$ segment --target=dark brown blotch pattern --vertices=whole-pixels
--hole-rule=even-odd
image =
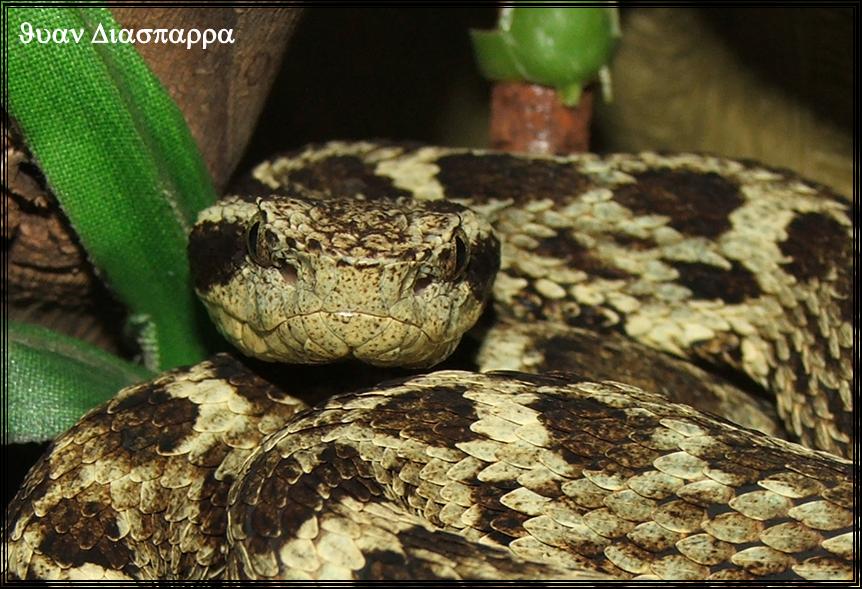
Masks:
[[[473,296],[476,300],[485,301],[489,298],[494,281],[500,266],[500,244],[497,238],[491,234],[476,241],[472,246],[470,252],[470,258],[463,279],[468,285]]]
[[[585,247],[575,239],[566,233],[560,231],[554,236],[541,239],[534,252],[539,255],[560,260],[565,267],[579,269],[591,276],[613,280],[632,278],[630,274],[618,268],[608,261],[602,259],[591,252],[589,248]]]
[[[614,333],[598,334],[588,330],[572,328],[564,330],[556,330],[551,334],[535,337],[531,347],[543,360],[535,369],[540,372],[576,370],[584,380],[615,380],[667,396],[671,401],[688,404],[700,410],[723,416],[734,421],[740,412],[737,406],[728,404],[728,394],[733,394],[733,400],[742,399],[744,392],[732,391],[732,387],[715,376],[694,366]],[[745,401],[756,406],[756,419],[768,423],[777,424],[777,415],[770,404],[749,397]]]
[[[841,320],[855,325],[853,290],[853,240],[847,236],[848,229],[833,218],[821,213],[803,213],[794,218],[786,228],[787,238],[779,243],[780,250],[788,259],[783,266],[786,271],[803,284],[813,280],[832,281],[840,299],[835,301]]]
[[[417,573],[409,575],[414,579],[432,579],[439,578],[424,561],[424,555],[430,553],[436,555],[429,561],[438,564],[435,568],[439,570],[439,563],[448,561],[450,569],[454,573],[451,578],[480,579],[534,579],[550,572],[550,567],[537,563],[513,560],[508,552],[499,548],[468,541],[459,535],[443,531],[430,531],[418,525],[398,534],[398,539],[408,556],[406,563],[409,571]]]
[[[681,169],[659,168],[635,174],[636,183],[624,185],[616,190],[614,196],[615,200],[639,215],[654,214],[669,217],[669,224],[683,234],[714,238],[731,227],[729,215],[744,203],[737,183],[714,172],[703,173]]]
[[[223,380],[231,385],[236,393],[250,403],[256,413],[263,413],[271,406],[272,402],[291,398],[288,386],[281,386],[273,381],[278,376],[284,376],[284,366],[267,363],[267,367],[273,369],[269,372],[258,370],[260,364],[245,358],[225,354],[214,356],[210,361],[212,368],[213,378]]]
[[[384,403],[374,411],[369,422],[372,427],[397,434],[403,431],[412,438],[436,446],[442,438],[450,440],[454,443],[477,439],[477,435],[470,431],[469,426],[478,419],[471,402],[462,396],[468,387],[460,385],[451,385],[418,389],[392,398],[390,402]]]
[[[287,181],[298,184],[310,189],[324,192],[332,196],[342,198],[355,198],[361,195],[367,199],[390,198],[412,196],[409,192],[394,186],[392,180],[374,173],[374,165],[363,161],[360,157],[349,155],[334,155],[312,162],[308,162],[300,169],[291,171],[287,176]]]
[[[576,195],[589,189],[593,185],[589,177],[577,171],[575,165],[540,159],[530,159],[507,154],[493,154],[477,155],[462,153],[439,157],[435,162],[439,169],[436,178],[450,198],[467,198],[479,203],[494,199],[503,200],[512,199],[516,202],[550,199],[556,201]]]
[[[92,505],[82,504],[76,497],[61,500],[54,509],[51,521],[54,532],[46,534],[37,548],[40,553],[56,555],[57,562],[67,567],[80,567],[88,563],[92,563],[109,570],[120,570],[131,576],[135,576],[139,568],[134,564],[131,551],[122,543],[116,541],[119,535],[116,523],[118,513],[106,505],[109,497],[100,497],[102,509],[94,510]]]
[[[803,213],[795,217],[786,228],[787,238],[778,244],[782,254],[790,259],[784,263],[784,269],[801,282],[806,282],[812,279],[825,279],[834,269],[842,277],[848,274],[851,268],[852,240],[848,238],[846,228],[833,218],[821,213]]]
[[[245,233],[246,227],[238,223],[221,222],[217,223],[206,221],[195,225],[189,237],[188,254],[191,263],[190,267],[194,286],[200,292],[207,292],[215,286],[226,284],[242,266],[246,256]]]
[[[739,304],[748,299],[760,296],[761,290],[755,276],[737,261],[733,259],[730,269],[725,269],[715,266],[698,262],[684,262],[678,261],[669,263],[678,273],[678,282],[690,290],[696,299],[713,300],[722,300],[730,304]]]

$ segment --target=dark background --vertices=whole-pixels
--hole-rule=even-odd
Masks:
[[[491,85],[480,76],[473,62],[469,28],[494,28],[497,15],[496,6],[459,6],[457,10],[428,7],[371,7],[307,8],[290,42],[280,71],[244,158],[238,168],[239,174],[273,153],[316,141],[381,138],[417,140],[435,144],[482,145],[487,143],[487,98]]]

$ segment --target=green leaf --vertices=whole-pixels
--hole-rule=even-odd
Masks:
[[[5,443],[39,442],[51,439],[71,426],[88,410],[112,397],[120,388],[152,378],[153,373],[142,367],[122,360],[98,348],[44,328],[13,322],[8,322],[7,402],[4,429],[6,436]]]
[[[194,296],[186,256],[186,237],[198,211],[216,200],[211,180],[181,113],[130,43],[92,43],[99,26],[108,34],[119,28],[106,8],[7,8],[6,73],[9,112],[20,125],[28,145],[96,268],[136,317],[144,318],[153,341],[148,344],[147,365],[164,369],[201,360],[211,351],[206,342],[215,341],[214,331]],[[22,42],[23,24],[47,30],[69,29],[84,32],[81,42]]]

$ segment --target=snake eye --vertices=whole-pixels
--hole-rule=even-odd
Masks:
[[[264,248],[261,248],[261,238],[260,233],[261,221],[255,221],[249,228],[246,235],[246,242],[248,254],[255,263],[261,266],[267,266],[271,265],[270,261],[263,251]]]
[[[460,233],[455,235],[455,258],[451,280],[457,280],[463,275],[470,261],[470,253],[468,243],[463,233]]]

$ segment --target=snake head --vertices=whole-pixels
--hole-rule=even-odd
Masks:
[[[353,358],[379,366],[430,367],[446,358],[481,314],[499,266],[499,243],[486,220],[471,210],[448,201],[417,201],[410,199],[358,200],[290,193],[247,200],[233,195],[202,212],[189,238],[189,257],[196,290],[219,330],[243,353],[266,360],[296,363],[324,363]]]

